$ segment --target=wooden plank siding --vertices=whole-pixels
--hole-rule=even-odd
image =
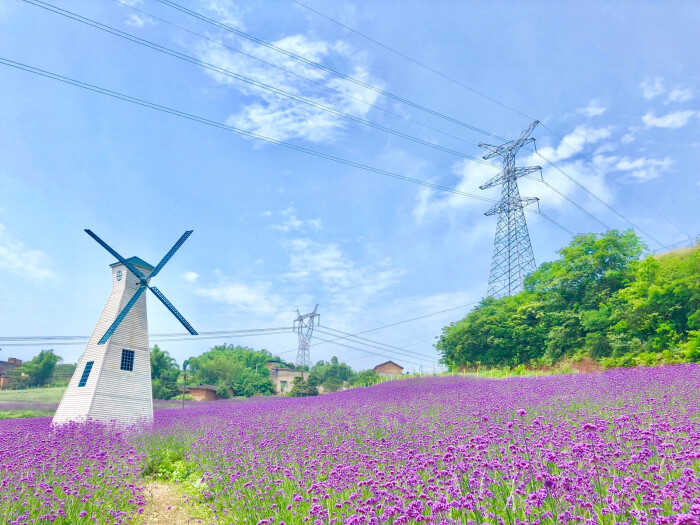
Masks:
[[[122,309],[126,305],[138,288],[139,280],[122,265],[112,266],[112,290],[109,297],[53,419],[53,424],[90,419],[118,422],[126,424],[141,420],[152,421],[153,415],[147,316],[147,292],[144,292],[105,345],[97,344]],[[135,351],[133,371],[120,370],[122,349]],[[77,387],[88,361],[94,362],[85,387]],[[117,282],[116,275],[121,270],[122,280]]]

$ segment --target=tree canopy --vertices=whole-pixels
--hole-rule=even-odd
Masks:
[[[246,347],[230,345],[220,345],[215,347],[199,356],[190,358],[188,362],[191,374],[188,378],[190,384],[211,384],[221,387],[218,393],[223,394],[230,388],[234,396],[244,396],[248,397],[257,394],[274,394],[274,385],[269,376],[269,369],[263,365],[274,356],[265,349],[259,351]]]
[[[514,296],[497,299],[487,297],[463,319],[444,328],[436,346],[445,364],[452,368],[463,366],[516,366],[522,364],[551,364],[563,358],[590,356],[610,366],[672,362],[693,358],[692,349],[700,328],[700,250],[697,246],[688,250],[640,259],[645,246],[632,231],[620,232],[612,230],[602,234],[577,235],[569,245],[559,251],[560,259],[542,264],[526,279],[523,291]]]
[[[153,397],[157,399],[170,399],[178,394],[178,389],[176,384],[179,374],[179,367],[175,359],[166,351],[161,350],[157,344],[150,350],[151,375],[152,383]]]

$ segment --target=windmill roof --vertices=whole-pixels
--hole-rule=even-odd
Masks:
[[[138,257],[131,257],[126,259],[126,261],[136,266],[140,266],[149,270],[153,270],[155,267],[151,265],[142,259]],[[118,261],[110,265],[110,268],[123,263]]]

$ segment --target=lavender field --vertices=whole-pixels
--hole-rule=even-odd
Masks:
[[[178,504],[209,517],[205,522],[252,524],[346,524],[471,523],[478,524],[621,523],[699,525],[700,514],[700,365],[676,365],[667,367],[614,370],[604,373],[490,380],[460,376],[396,381],[314,398],[211,403],[157,410],[154,427],[122,430],[97,424],[73,425],[51,430],[49,417],[0,421],[0,523],[148,523],[148,504],[143,487],[154,480],[178,485],[184,495]]]

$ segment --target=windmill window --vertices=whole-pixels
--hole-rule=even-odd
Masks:
[[[79,382],[78,387],[83,387],[85,386],[88,379],[94,362],[92,361],[88,361],[90,362],[87,362],[84,369]]]
[[[131,350],[123,349],[122,352],[120,369],[126,371],[133,371],[134,360],[134,356],[135,352]]]

